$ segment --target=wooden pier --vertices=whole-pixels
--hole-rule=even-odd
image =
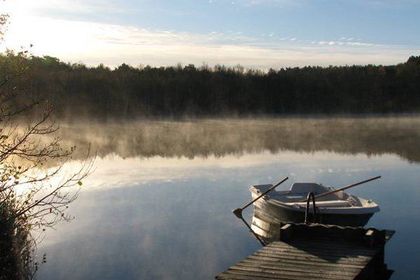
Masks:
[[[261,279],[293,279],[297,280],[302,279],[335,279],[345,280],[350,279],[389,279],[392,273],[384,262],[384,244],[392,237],[393,231],[347,227],[331,226],[316,224],[286,224],[280,228],[280,240],[271,243],[217,276],[216,279],[236,279],[240,280]]]

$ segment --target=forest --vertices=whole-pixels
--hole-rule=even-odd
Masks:
[[[49,56],[40,57],[23,55],[10,52],[0,56],[0,72],[8,80],[15,80],[13,90],[22,92],[22,98],[14,101],[18,103],[30,98],[47,100],[52,105],[58,118],[78,117],[99,120],[146,117],[196,117],[266,115],[372,114],[411,113],[420,112],[420,56],[412,56],[404,63],[387,66],[382,65],[313,67],[271,69],[267,71],[247,69],[241,66],[227,67],[219,65],[211,67],[205,65],[198,67],[193,65],[166,67],[156,67],[144,66],[134,67],[123,64],[113,70],[103,65],[91,67],[81,64],[70,64]]]

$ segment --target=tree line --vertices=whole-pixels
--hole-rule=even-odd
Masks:
[[[69,64],[51,56],[38,57],[34,56],[23,58],[14,53],[0,55],[0,72],[10,73],[15,61],[26,61],[26,73],[24,79],[19,80],[19,90],[25,93],[25,98],[41,98],[50,102],[53,106],[58,117],[84,117],[102,119],[135,118],[141,116],[152,117],[205,116],[224,116],[308,114],[411,113],[420,111],[420,56],[412,56],[404,63],[388,66],[379,65],[314,67],[271,69],[266,72],[258,70],[247,70],[242,67],[206,66],[197,67],[193,65],[166,67],[156,67],[144,66],[134,67],[123,64],[113,70],[103,65],[91,67],[81,64]]]

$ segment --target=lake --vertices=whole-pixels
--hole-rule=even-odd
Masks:
[[[273,183],[286,176],[291,178],[278,189],[288,189],[293,182],[317,182],[330,186],[339,187],[382,174],[382,179],[351,189],[350,193],[372,199],[380,205],[381,211],[373,216],[367,226],[396,230],[396,234],[386,246],[386,264],[395,271],[392,279],[420,279],[420,246],[418,242],[420,233],[420,116],[402,116],[397,117],[286,118],[181,120],[176,121],[144,120],[121,123],[62,123],[60,132],[64,145],[77,145],[80,149],[74,154],[75,162],[84,157],[88,144],[95,156],[94,171],[85,181],[78,198],[70,207],[70,213],[76,217],[72,222],[59,224],[55,229],[47,230],[45,239],[39,244],[38,253],[47,255],[47,263],[42,265],[38,275],[38,279],[212,279],[217,274],[258,249],[260,245],[231,211],[250,200],[249,185],[261,183]],[[251,208],[245,212],[248,221],[253,213]]]

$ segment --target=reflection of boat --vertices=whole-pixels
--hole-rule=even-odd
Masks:
[[[255,233],[265,238],[275,237],[274,235],[278,234],[281,223],[291,222],[298,223],[304,222],[307,203],[306,200],[308,193],[312,192],[317,197],[315,202],[316,208],[316,222],[324,224],[331,224],[345,226],[364,226],[369,220],[374,213],[379,211],[379,206],[373,201],[347,194],[343,191],[332,192],[334,188],[327,187],[313,183],[294,183],[289,191],[273,191],[254,202],[254,214],[251,227]],[[273,185],[255,185],[250,188],[253,200],[269,189]],[[312,204],[309,210],[312,210]],[[322,194],[326,195],[320,196]]]

